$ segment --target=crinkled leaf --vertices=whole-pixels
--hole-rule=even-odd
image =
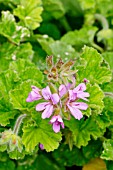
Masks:
[[[65,126],[67,126],[70,130],[71,132],[72,130],[74,144],[79,148],[82,146],[86,146],[91,139],[90,138],[92,135],[94,139],[98,139],[97,138],[102,136],[104,131],[106,130],[101,130],[98,126],[95,121],[92,117],[90,117],[86,120],[82,119],[79,121],[72,117],[71,116],[71,120],[69,121],[65,121]]]
[[[87,103],[89,108],[92,110],[91,114],[96,113],[94,114],[98,114],[102,112],[104,105],[103,101],[104,95],[103,91],[101,89],[97,84],[91,85],[89,84],[87,87],[87,92],[90,94],[88,103]],[[87,110],[86,111],[87,113]]]
[[[41,71],[31,62],[29,60],[19,59],[19,60],[11,62],[9,68],[17,73],[18,73],[18,74],[21,79],[21,81],[23,81],[31,79],[38,81],[39,83],[43,82],[43,75]]]
[[[29,2],[26,0],[20,0],[20,5],[16,6],[18,7],[14,9],[14,15],[18,16],[23,23],[24,21],[25,26],[28,27],[28,28],[33,30],[40,26],[40,22],[42,21],[41,15],[43,8],[41,6],[41,0],[33,0],[35,1],[29,0]]]
[[[40,118],[40,113],[37,113],[37,118],[39,118],[38,124],[37,126],[32,124],[30,126],[30,124],[26,126],[24,126],[23,131],[23,135],[22,139],[23,143],[25,146],[27,152],[32,152],[39,143],[43,144],[44,145],[44,149],[48,152],[53,151],[55,149],[57,149],[62,138],[61,137],[61,133],[56,133],[52,130],[52,126],[48,123],[48,120],[44,120]]]
[[[3,126],[5,126],[10,123],[10,119],[13,119],[16,114],[18,114],[18,112],[14,110],[13,109],[10,103],[9,104],[9,99],[7,102],[3,100],[5,99],[3,98],[1,98],[0,101],[0,124]]]
[[[101,66],[103,59],[101,55],[97,52],[98,51],[90,47],[85,46],[83,49],[83,53],[81,55],[81,61],[85,63],[81,66],[78,66],[78,74],[81,81],[83,81],[84,78],[88,79],[93,85],[94,83],[101,84],[107,82],[109,82],[111,79],[111,74],[112,76],[110,69],[106,67],[102,66]]]
[[[17,159],[15,160],[22,159],[23,159],[25,155],[24,151],[20,153],[18,150],[14,150],[14,151],[8,153],[10,158],[13,159]]]
[[[20,79],[18,75],[15,71],[9,70],[5,71],[0,74],[0,97],[4,97],[6,101],[7,99],[8,101],[8,94],[10,90],[14,88],[16,84]]]
[[[30,35],[28,29],[24,27],[20,26],[19,26],[16,24],[14,16],[8,11],[3,11],[2,14],[2,21],[0,23],[0,34],[1,34],[7,38],[12,42],[16,44],[19,44],[21,40],[22,42],[23,38]]]
[[[3,45],[1,45],[0,60],[0,71],[2,71],[8,69],[9,67],[10,62],[14,60],[14,61],[18,59],[19,58],[23,58],[32,60],[31,59],[33,58],[33,54],[32,47],[30,44],[30,43],[21,44],[20,46],[15,46],[15,45],[8,42],[4,43],[3,42]]]
[[[105,110],[111,112],[113,112],[113,82],[109,82],[111,83],[104,84],[102,87],[103,91],[105,92],[105,96],[104,100]]]
[[[33,108],[36,103],[34,102],[29,102],[31,103],[26,102],[27,97],[31,90],[31,85],[34,85],[40,88],[41,86],[37,81],[33,80],[30,80],[30,79],[26,81],[21,83],[19,87],[18,85],[18,88],[15,89],[10,91],[9,95],[10,97],[10,101],[12,104],[14,108],[15,109],[24,110],[28,110],[29,108]]]
[[[104,150],[102,151],[101,158],[107,160],[113,160],[113,140],[111,139],[106,139],[103,144],[103,146]]]

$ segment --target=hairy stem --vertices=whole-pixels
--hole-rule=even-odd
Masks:
[[[13,130],[14,134],[16,134],[17,135],[19,131],[20,127],[21,124],[23,120],[27,115],[25,114],[20,115],[17,119],[17,120]]]
[[[99,14],[95,14],[94,16],[96,20],[97,18],[98,22],[99,20],[101,24],[103,29],[108,29],[109,27],[108,21],[107,20],[103,15]]]
[[[105,96],[108,96],[113,98],[113,93],[111,92],[104,92]]]

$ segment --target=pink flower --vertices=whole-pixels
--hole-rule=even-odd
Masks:
[[[52,94],[48,85],[46,88],[42,89],[42,95],[45,100],[47,100],[47,102],[40,103],[36,105],[36,111],[43,111],[42,116],[43,119],[48,118],[52,115],[54,109],[54,105],[56,105],[59,101],[60,99],[57,93]]]
[[[85,110],[89,107],[88,106],[86,103],[82,102],[73,102],[69,101],[71,102],[68,101],[67,106],[71,113],[76,119],[80,120],[83,116],[81,111],[79,110]]]
[[[89,97],[89,93],[83,91],[87,90],[86,89],[86,85],[83,83],[80,84],[75,88],[73,90],[69,90],[69,99],[66,105],[67,105],[67,106],[71,113],[76,119],[80,120],[83,116],[81,111],[79,110],[87,110],[88,106],[86,103],[82,102],[76,102],[77,99],[82,99],[87,101],[88,99],[85,97]]]
[[[40,149],[43,150],[44,150],[44,145],[40,143],[39,146]]]
[[[61,86],[60,84],[59,91],[59,96],[61,97],[65,95],[67,93],[71,86],[71,82],[70,84],[69,82],[67,86],[63,84]]]
[[[26,100],[26,102],[30,102],[41,99],[42,97],[40,93],[41,90],[35,86],[31,86],[32,90],[29,94]]]
[[[82,99],[87,101],[89,100],[85,97],[89,97],[89,93],[88,92],[84,92],[86,89],[86,87],[85,83],[80,83],[77,87],[72,90],[69,91],[70,95],[70,100],[80,99]],[[72,98],[73,99],[71,99],[71,98]]]
[[[64,128],[64,124],[62,119],[60,115],[55,115],[57,116],[53,116],[50,121],[51,124],[53,124],[53,129],[55,133],[58,133],[60,131],[60,127],[61,125],[63,129]]]

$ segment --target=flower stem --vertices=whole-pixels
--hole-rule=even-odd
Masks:
[[[23,120],[27,115],[25,114],[23,114],[18,117],[15,125],[13,131],[14,134],[18,135],[18,134],[20,127],[21,124]]]

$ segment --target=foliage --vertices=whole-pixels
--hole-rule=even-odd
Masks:
[[[28,0],[0,0],[0,88],[0,170],[4,170],[8,169],[15,170],[23,170],[27,169],[38,170],[46,170],[50,169],[57,170],[65,170],[73,166],[76,168],[82,166],[84,170],[88,169],[105,170],[113,170],[113,78],[113,19],[112,0],[93,0],[89,1],[75,0],[77,1],[69,0]],[[79,114],[82,113],[76,118],[69,109],[75,101],[71,97],[75,96],[73,90],[81,84],[85,84],[86,89],[82,91],[82,97],[76,97],[76,102],[81,103],[85,108],[79,108]],[[46,101],[54,108],[53,112],[54,116],[50,120],[49,116],[44,119],[38,106]],[[28,96],[31,95],[34,87],[39,87],[39,92],[40,100],[35,100],[32,102],[27,102]],[[43,91],[49,86],[51,91],[50,98],[44,98]],[[67,92],[60,97],[60,85],[64,85],[68,89],[62,88]],[[54,129],[55,123],[58,123],[60,130],[55,133]],[[58,122],[57,117],[60,112],[60,121]],[[56,122],[52,121],[55,115]],[[57,99],[53,99],[55,93]],[[71,91],[73,94],[70,98]],[[71,87],[67,86],[71,83]],[[79,95],[77,91],[76,95]]]

